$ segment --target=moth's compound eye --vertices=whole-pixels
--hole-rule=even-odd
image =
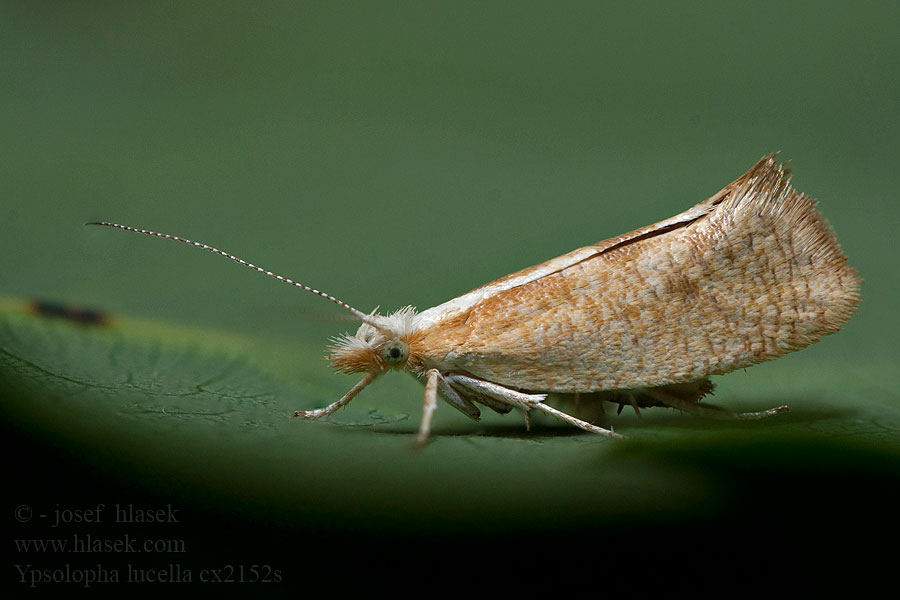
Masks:
[[[385,363],[392,366],[400,365],[404,363],[408,356],[408,348],[407,344],[398,340],[396,341],[389,341],[381,348],[381,356]]]

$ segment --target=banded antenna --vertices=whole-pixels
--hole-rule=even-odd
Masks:
[[[284,283],[297,287],[326,299],[338,305],[352,313],[357,319],[381,331],[384,329],[374,323],[371,315],[368,315],[331,295],[287,278],[255,265],[231,254],[203,243],[172,235],[110,222],[87,222],[86,225],[110,227],[132,232],[180,242],[203,249],[231,260],[241,265],[257,271]]]

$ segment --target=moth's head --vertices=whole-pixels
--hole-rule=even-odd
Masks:
[[[374,312],[369,315],[369,321],[362,324],[354,335],[344,334],[334,339],[328,349],[328,358],[335,369],[343,373],[382,372],[393,369],[415,369],[418,362],[416,355],[415,308],[407,306],[385,317]]]

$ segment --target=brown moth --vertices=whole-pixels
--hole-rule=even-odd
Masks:
[[[293,413],[295,417],[318,418],[333,414],[382,374],[392,370],[406,371],[425,383],[425,404],[416,442],[427,441],[438,396],[470,418],[480,419],[479,404],[502,414],[517,409],[542,411],[583,430],[611,437],[622,437],[546,404],[547,394],[582,397],[638,407],[667,406],[693,413],[757,419],[788,410],[786,406],[750,413],[729,413],[699,402],[713,387],[707,378],[770,360],[809,345],[840,328],[852,315],[859,301],[859,279],[811,199],[791,188],[789,173],[771,154],[716,194],[677,216],[571,252],[499,279],[421,313],[408,306],[388,315],[366,314],[329,295],[280,276],[210,246],[173,236],[106,222],[93,223],[191,244],[333,301],[355,315],[362,323],[357,332],[334,338],[328,357],[337,372],[366,374],[346,395],[326,407]]]

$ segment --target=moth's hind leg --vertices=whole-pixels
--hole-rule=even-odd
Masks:
[[[641,397],[648,399],[640,405],[660,405],[672,407],[694,415],[722,419],[757,420],[785,412],[790,410],[789,406],[784,405],[757,412],[747,412],[735,413],[716,406],[701,404],[700,401],[704,396],[712,391],[712,384],[707,380],[680,384],[675,384],[642,389],[640,393]]]
[[[500,385],[459,374],[448,374],[443,377],[454,386],[460,386],[469,390],[478,396],[490,398],[498,402],[520,408],[526,411],[533,409],[542,411],[583,430],[608,437],[623,438],[623,436],[581,420],[543,403],[546,398],[546,394],[528,394],[509,389]]]

